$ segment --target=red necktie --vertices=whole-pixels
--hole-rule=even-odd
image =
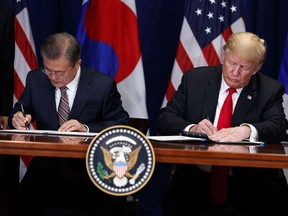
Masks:
[[[69,115],[70,111],[69,105],[68,98],[66,90],[68,89],[67,86],[63,86],[65,87],[60,88],[61,92],[61,96],[58,108],[58,117],[59,125],[61,125],[68,120]]]
[[[225,166],[212,166],[211,179],[211,190],[210,188],[211,201],[214,206],[218,206],[225,202],[226,200],[227,193],[228,179],[229,167]],[[229,128],[231,125],[231,123],[233,107],[232,95],[236,92],[236,89],[232,88],[227,89],[229,92],[224,102],[220,112],[217,127],[218,131],[219,130],[223,128]]]
[[[236,89],[232,88],[229,88],[228,90],[229,92],[223,104],[220,112],[218,121],[217,128],[219,130],[223,128],[229,128],[231,125],[232,114],[233,108],[232,94],[236,92]]]

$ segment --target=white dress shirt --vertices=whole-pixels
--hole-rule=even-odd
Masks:
[[[228,91],[229,87],[224,80],[222,75],[221,87],[220,88],[218,99],[218,104],[217,104],[215,116],[213,124],[216,128],[217,127],[218,119],[219,119],[220,111],[227,96],[229,92]],[[258,133],[255,127],[252,125],[245,123],[244,123],[240,125],[246,125],[250,127],[251,131],[251,133],[249,139],[251,142],[259,140],[258,139]],[[237,91],[232,95],[233,107],[233,113],[239,97],[243,89],[244,88],[240,88],[235,90]],[[201,170],[207,172],[211,172],[211,165],[195,165]],[[190,124],[192,125],[188,125],[185,129],[187,131],[189,131],[190,128],[196,124]],[[229,169],[229,175],[232,175],[231,169]],[[256,153],[255,152],[251,152],[249,147],[249,151],[252,153]]]
[[[67,85],[66,84],[67,88],[66,92],[68,97],[70,111],[72,108],[75,96],[77,91],[78,85],[80,79],[81,67],[79,67],[79,68],[74,79],[68,84]],[[58,108],[61,96],[61,92],[60,88],[56,88],[55,90],[55,94],[56,110],[58,110]]]
[[[223,74],[222,76],[221,86],[220,88],[216,110],[215,116],[213,124],[216,128],[217,127],[220,111],[227,96],[229,92],[228,91],[229,86],[226,83],[223,78]],[[256,129],[253,125],[246,123],[242,123],[241,126],[246,125],[250,127],[251,131],[251,133],[249,139],[252,142],[254,142],[258,140],[258,133]],[[235,90],[237,91],[232,95],[233,107],[233,113],[239,97],[243,89],[244,88],[240,88]],[[196,124],[192,124],[190,125],[189,125],[184,129],[185,131],[189,131],[190,128]]]

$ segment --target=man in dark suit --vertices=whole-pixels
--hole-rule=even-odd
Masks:
[[[27,76],[25,89],[19,100],[15,105],[9,118],[9,123],[11,127],[18,129],[26,129],[25,124],[36,121],[37,129],[64,131],[98,132],[110,126],[127,124],[129,117],[127,112],[123,109],[120,95],[117,89],[115,81],[111,78],[97,71],[80,66],[81,62],[80,56],[81,50],[79,42],[72,36],[67,33],[57,33],[49,36],[45,39],[41,46],[41,54],[43,58],[43,68],[38,70],[30,71]],[[115,197],[106,194],[95,187],[89,177],[87,173],[84,159],[54,158],[34,157],[30,163],[20,186],[20,205],[19,210],[22,215],[43,215],[48,208],[53,208],[78,209],[82,211],[87,215],[94,215],[101,210],[109,215],[116,214],[124,215],[126,197]],[[61,94],[60,90],[63,86],[67,86],[67,92],[70,112],[68,120],[62,124],[58,122],[57,112]],[[22,108],[23,106],[26,116],[23,115]]]
[[[12,108],[13,104],[13,96],[14,86],[13,82],[14,72],[14,56],[15,48],[14,25],[14,14],[12,9],[4,4],[0,3],[0,129],[8,129],[8,115]],[[12,215],[16,207],[10,204],[16,202],[16,198],[15,195],[18,189],[19,182],[16,178],[15,181],[10,181],[11,178],[8,176],[15,175],[12,173],[19,173],[19,156],[14,156],[0,155],[0,176],[2,176],[0,183],[0,201],[1,205],[0,210],[0,215],[6,216],[7,215]],[[15,188],[15,191],[10,191],[9,188]],[[10,187],[7,185],[11,185]]]
[[[158,120],[158,132],[162,135],[177,135],[183,130],[194,132],[206,133],[211,140],[223,142],[239,141],[246,139],[253,141],[260,140],[266,143],[277,143],[284,139],[286,131],[286,120],[282,104],[284,91],[284,86],[272,79],[258,72],[262,65],[266,51],[265,41],[252,33],[243,32],[233,34],[223,48],[222,65],[195,68],[184,73],[181,83],[173,97],[161,111]],[[163,202],[165,215],[189,215],[208,215],[265,215],[280,215],[284,212],[288,212],[288,193],[287,184],[282,169],[231,167],[228,179],[228,189],[226,201],[219,206],[213,206],[210,200],[210,178],[211,166],[184,165],[178,167],[172,178],[172,182]],[[235,88],[236,92],[232,95],[233,105],[233,114],[230,127],[218,130],[217,125],[221,108],[229,87]]]

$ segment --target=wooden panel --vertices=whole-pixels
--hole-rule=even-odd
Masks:
[[[271,144],[259,147],[256,146],[258,152],[250,154],[249,147],[237,145],[215,145],[199,143],[184,143],[175,142],[173,143],[152,141],[156,158],[156,162],[169,163],[199,164],[222,165],[236,166],[259,167],[282,168],[288,168],[288,155],[285,153],[283,145],[279,144]],[[93,138],[71,137],[65,136],[32,136],[22,135],[21,140],[18,135],[17,139],[10,134],[4,136],[0,133],[0,154],[22,155],[64,157],[77,158],[85,158],[87,150]]]

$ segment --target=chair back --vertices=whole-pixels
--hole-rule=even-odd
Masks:
[[[146,135],[148,131],[150,125],[150,121],[149,119],[139,118],[130,118],[128,123],[129,124],[127,125],[135,128],[142,132],[145,136]]]

